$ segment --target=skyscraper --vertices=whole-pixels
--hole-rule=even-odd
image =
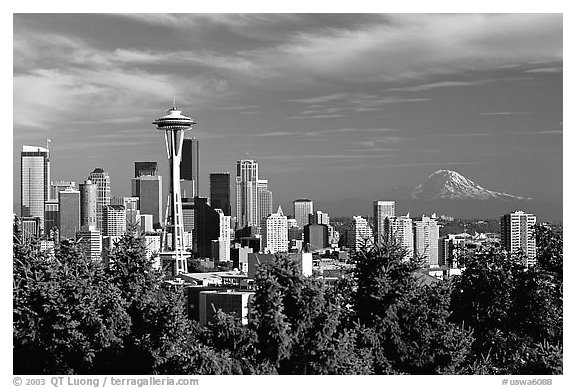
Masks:
[[[59,192],[59,222],[60,240],[70,239],[75,239],[77,233],[80,229],[80,191],[74,189],[70,187]]]
[[[103,228],[102,235],[110,237],[118,237],[123,236],[126,232],[126,210],[124,206],[120,205],[108,205],[104,208],[103,221]]]
[[[79,184],[80,198],[81,203],[80,207],[81,221],[81,226],[97,228],[97,187],[91,180],[87,180],[83,183]]]
[[[216,209],[222,209],[225,216],[231,216],[231,205],[230,182],[230,175],[227,171],[226,173],[210,173],[210,202],[212,207]]]
[[[213,210],[218,214],[219,222],[219,235],[218,239],[213,240],[213,246],[217,244],[217,258],[213,251],[212,257],[220,261],[225,262],[230,261],[230,216],[226,216],[222,210],[217,208]]]
[[[155,161],[136,161],[135,163],[134,161],[135,172],[134,177],[137,178],[141,176],[146,175],[154,176],[158,175],[158,163]]]
[[[94,261],[100,260],[102,252],[102,237],[101,232],[92,226],[83,226],[77,234],[78,243],[82,247],[84,255]]]
[[[257,182],[258,209],[259,218],[264,218],[273,213],[273,201],[272,192],[268,188],[268,180],[259,179]]]
[[[422,219],[413,221],[414,227],[414,256],[424,260],[424,265],[433,267],[438,265],[438,250],[439,230],[439,226],[436,221],[435,214],[430,217],[422,216]]]
[[[40,219],[40,228],[44,228],[44,218],[45,202],[49,200],[50,164],[49,149],[41,147],[23,145],[21,155],[21,217],[36,217]]]
[[[236,212],[237,222],[239,227],[252,226],[258,226],[259,223],[257,187],[258,177],[258,163],[253,160],[241,160],[237,162],[236,191]]]
[[[272,213],[267,217],[262,219],[262,225],[263,249],[265,253],[288,252],[288,227],[287,218],[283,213],[281,207],[279,207],[276,213]]]
[[[515,254],[521,253],[523,258],[524,265],[528,266],[532,266],[536,264],[536,239],[534,233],[534,227],[536,224],[536,216],[532,214],[521,211],[518,211],[501,216],[500,227],[501,244],[504,249],[510,253]]]
[[[406,252],[404,258],[412,258],[414,253],[414,241],[413,222],[409,215],[396,217],[396,216],[385,217],[383,220],[384,221],[383,234],[380,244],[385,244],[388,240],[392,244],[396,244]]]
[[[386,233],[384,225],[387,217],[395,217],[395,201],[386,201],[374,200],[373,203],[373,219],[375,231],[375,242],[380,245],[384,242]]]
[[[185,138],[183,142],[182,151],[182,158],[180,164],[180,174],[182,193],[182,198],[193,198],[200,195],[199,186],[199,143],[197,139],[193,137],[194,138]]]
[[[294,211],[294,217],[297,221],[298,227],[303,228],[309,221],[309,214],[313,214],[313,201],[309,199],[305,198],[296,199],[293,203]]]
[[[162,176],[158,175],[153,176],[151,175],[143,175],[132,179],[132,197],[138,197],[139,201],[139,209],[141,214],[151,214],[153,217],[153,223],[157,225],[164,221],[162,218]]]
[[[369,248],[373,246],[373,241],[372,228],[368,224],[367,220],[360,216],[354,216],[352,221],[348,229],[347,241],[347,245],[349,248],[357,251],[363,248]]]
[[[110,204],[110,197],[111,193],[110,184],[110,178],[107,172],[100,168],[95,168],[93,172],[89,174],[88,180],[89,180],[96,185],[96,189],[97,201],[96,205],[97,219],[97,229],[101,231],[102,230],[103,214],[103,210],[105,206]]]

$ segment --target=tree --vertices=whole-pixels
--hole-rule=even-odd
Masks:
[[[360,343],[362,347],[371,349],[375,373],[379,374],[402,373],[422,374],[441,373],[454,373],[461,368],[469,351],[472,340],[470,332],[461,326],[449,323],[451,286],[448,282],[430,286],[419,284],[413,272],[420,266],[417,260],[405,259],[405,252],[392,242],[355,254],[357,287],[355,302],[355,309],[360,325],[364,328]]]
[[[327,290],[321,280],[304,277],[300,273],[296,262],[285,256],[277,256],[275,262],[260,265],[256,279],[256,295],[254,301],[254,315],[253,326],[257,336],[257,359],[273,365],[279,374],[340,374],[369,373],[370,369],[355,348],[355,333],[342,325],[341,317],[346,313],[338,295]]]
[[[113,285],[109,283],[101,266],[82,256],[75,245],[63,242],[52,260],[29,245],[14,245],[14,304],[14,373],[54,373],[59,374],[78,373],[85,374],[90,373],[94,362],[105,353],[122,345],[122,337],[129,331],[129,318],[125,311],[126,305],[119,290]]]
[[[561,269],[562,255],[561,238],[548,227],[536,227],[538,246],[538,266],[527,268],[522,265],[522,258],[493,250],[484,252],[469,259],[464,272],[456,281],[452,296],[453,322],[465,324],[473,330],[474,336],[473,352],[469,361],[470,365],[485,365],[492,373],[520,373],[524,374],[543,373],[562,373],[562,355],[563,291]]]

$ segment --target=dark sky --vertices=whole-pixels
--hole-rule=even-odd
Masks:
[[[262,178],[268,179],[277,207],[303,196],[317,201],[356,198],[370,201],[398,185],[415,185],[441,167],[456,170],[486,188],[547,201],[562,202],[562,91],[563,71],[562,14],[387,14],[279,14],[129,15],[15,14],[13,21],[13,99],[14,103],[13,152],[14,200],[19,202],[20,152],[22,145],[44,145],[47,137],[51,139],[52,180],[74,180],[81,183],[96,166],[110,172],[113,195],[129,195],[134,160],[158,160],[166,177],[167,165],[163,136],[150,123],[171,106],[174,95],[179,108],[198,122],[193,132],[200,142],[201,193],[208,196],[208,173],[235,170],[236,159],[258,159]]]

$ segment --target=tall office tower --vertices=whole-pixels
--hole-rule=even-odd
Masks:
[[[386,235],[384,224],[387,217],[395,217],[395,201],[386,201],[374,200],[373,203],[373,219],[375,231],[375,242],[379,245],[383,244],[385,239]]]
[[[72,181],[59,181],[55,182],[51,182],[50,185],[50,194],[49,196],[51,200],[57,200],[58,198],[58,193],[63,190],[70,187],[70,188],[77,189],[76,184],[76,182]]]
[[[59,227],[58,223],[59,215],[59,204],[58,199],[51,199],[45,203],[45,214],[44,227],[45,235],[50,239],[57,239],[58,231]]]
[[[163,131],[165,135],[165,141],[170,172],[169,181],[169,198],[167,206],[167,216],[164,224],[162,248],[160,255],[163,269],[168,273],[174,275],[188,272],[187,267],[187,262],[188,252],[184,252],[184,234],[182,204],[180,185],[180,170],[183,153],[184,131],[190,130],[195,123],[190,117],[182,115],[180,111],[174,106],[168,110],[166,115],[152,122],[157,126],[157,130]],[[142,210],[142,202],[140,212],[147,213]],[[167,236],[171,236],[169,242]]]
[[[239,227],[242,228],[246,226],[259,226],[258,201],[257,191],[258,173],[258,163],[253,160],[241,160],[237,162],[236,189],[236,219]]]
[[[438,266],[438,250],[439,230],[439,226],[436,221],[435,216],[430,217],[422,216],[422,219],[413,221],[414,227],[414,257],[424,259],[424,265],[431,267]]]
[[[122,205],[107,205],[104,209],[103,226],[102,235],[110,237],[119,237],[123,236],[126,232],[126,208]]]
[[[97,261],[101,259],[102,249],[102,236],[100,231],[93,226],[82,226],[80,231],[77,234],[77,239],[79,244],[82,248],[84,255],[94,261]]]
[[[59,223],[60,238],[61,240],[68,239],[75,239],[77,233],[80,229],[80,191],[74,189],[69,187],[69,188],[59,192]]]
[[[185,138],[183,142],[182,151],[182,156],[180,164],[180,175],[183,198],[193,198],[200,195],[199,186],[199,143],[197,139],[193,137],[194,138]]]
[[[225,216],[231,216],[231,204],[230,181],[230,174],[226,172],[227,173],[210,173],[210,202],[212,207],[218,209],[222,209]]]
[[[528,266],[532,266],[536,264],[536,239],[534,233],[534,227],[536,224],[536,216],[532,214],[521,211],[517,211],[512,213],[503,215],[500,221],[500,228],[501,246],[508,252],[514,254],[522,253],[524,265]]]
[[[310,223],[304,227],[304,239],[303,243],[307,251],[311,252],[324,249],[329,247],[329,229],[327,224]]]
[[[45,202],[50,199],[49,185],[50,179],[50,164],[49,149],[41,147],[23,145],[21,155],[21,217],[38,217],[41,223],[40,228],[44,228],[44,216]]]
[[[309,199],[303,198],[299,198],[301,199],[297,199],[293,202],[294,212],[294,217],[297,222],[299,227],[302,228],[308,223],[309,219],[309,214],[313,214],[313,201]]]
[[[310,216],[309,217],[308,222],[310,224],[314,224],[329,225],[329,217],[328,213],[325,213],[321,211],[316,211],[308,215]]]
[[[81,226],[88,227],[97,227],[97,187],[91,180],[87,180],[83,183],[79,184],[80,198],[81,203],[80,207],[81,221]]]
[[[271,214],[265,219],[263,219],[262,225],[263,249],[265,253],[288,252],[288,227],[287,218],[283,213],[281,207],[279,207],[276,213]]]
[[[137,178],[141,176],[149,175],[150,176],[154,176],[158,175],[158,163],[155,161],[136,161],[138,162],[134,162],[135,172],[134,177]]]
[[[220,227],[221,221],[219,213],[208,204],[207,198],[203,197],[197,197],[192,200],[194,212],[193,248],[199,257],[210,257],[212,254],[212,241],[220,239]]]
[[[349,226],[347,233],[348,240],[347,244],[350,249],[358,251],[364,248],[371,248],[373,245],[373,241],[372,228],[368,224],[367,220],[360,216],[354,216],[352,221]]]
[[[213,209],[218,214],[219,222],[219,235],[218,239],[213,240],[213,252],[212,257],[220,261],[225,262],[230,261],[230,216],[226,216],[221,209]],[[217,247],[217,252],[215,252],[214,245],[218,246]]]
[[[412,258],[414,253],[414,245],[413,222],[409,215],[396,217],[396,216],[384,217],[383,235],[380,244],[386,244],[388,241],[391,244],[396,244],[405,251],[404,258]]]
[[[193,232],[195,225],[195,203],[194,199],[190,198],[183,198],[182,205],[183,217],[183,226],[185,232]]]
[[[101,168],[95,168],[88,178],[92,183],[96,185],[97,205],[96,203],[97,221],[97,229],[101,231],[102,230],[103,212],[104,207],[110,204],[110,178],[107,172],[106,172]]]
[[[257,184],[258,210],[259,217],[264,218],[273,213],[273,199],[272,192],[268,188],[268,180],[258,179]]]
[[[153,222],[155,225],[159,224],[163,221],[162,216],[162,176],[158,175],[154,176],[148,175],[143,175],[132,179],[132,197],[137,197],[139,200],[139,209],[141,214],[151,214],[153,217]]]

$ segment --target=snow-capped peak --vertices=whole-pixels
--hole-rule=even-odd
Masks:
[[[410,196],[415,199],[435,200],[436,199],[478,199],[482,200],[495,199],[525,199],[505,193],[492,191],[484,188],[455,171],[445,169],[441,169],[430,175],[425,182],[417,186],[412,192]]]

